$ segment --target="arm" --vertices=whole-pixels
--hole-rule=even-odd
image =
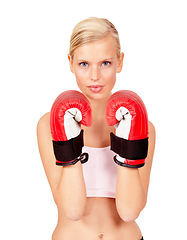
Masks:
[[[121,218],[125,221],[134,221],[139,215],[141,211],[146,205],[148,189],[151,169],[154,151],[155,143],[155,130],[153,124],[149,122],[149,148],[145,166],[141,168],[130,168],[118,166],[118,173],[116,193],[116,204],[118,212]]]
[[[118,173],[116,193],[116,207],[121,218],[125,221],[132,221],[136,219],[146,203],[150,174],[155,142],[155,133],[154,126],[148,122],[148,115],[144,104],[141,98],[134,92],[127,90],[122,90],[113,94],[109,99],[106,106],[106,118],[108,125],[114,125],[116,129],[115,134],[111,133],[111,149],[118,154],[114,157],[114,161],[119,165],[118,169]]]
[[[53,197],[58,209],[64,213],[67,217],[73,220],[78,220],[83,214],[86,202],[86,193],[84,180],[83,178],[82,167],[80,162],[76,163],[75,165],[62,167],[60,166],[56,166],[55,161],[56,161],[53,150],[51,133],[50,130],[50,126],[49,113],[46,113],[39,121],[37,127],[37,131],[38,145],[41,158],[47,178],[52,191]]]

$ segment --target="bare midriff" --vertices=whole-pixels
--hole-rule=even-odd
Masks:
[[[65,217],[63,213],[59,211],[58,223],[54,231],[52,236],[52,240],[97,240],[120,240],[124,239],[131,240],[137,240],[141,239],[142,235],[140,230],[136,222],[124,222],[120,217],[118,213],[116,208],[115,199],[109,198],[87,198],[87,203],[84,215],[82,217],[80,220],[76,221],[71,220]]]

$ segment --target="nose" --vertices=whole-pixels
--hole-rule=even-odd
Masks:
[[[97,82],[100,78],[100,70],[97,66],[93,66],[90,70],[90,79],[95,82],[96,80]]]

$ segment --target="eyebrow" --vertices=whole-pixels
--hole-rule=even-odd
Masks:
[[[105,58],[102,60],[98,62],[110,61],[108,60],[113,60],[113,58],[111,57],[109,58]],[[90,62],[90,61],[82,59],[78,59],[75,61],[80,62]]]
[[[113,60],[112,56],[111,58],[107,58],[101,61],[103,62],[104,61]]]

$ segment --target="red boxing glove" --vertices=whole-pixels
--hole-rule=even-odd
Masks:
[[[92,117],[90,104],[86,97],[81,93],[77,91],[73,90],[69,90],[62,93],[58,96],[52,106],[50,114],[50,124],[51,132],[53,140],[53,146],[54,152],[56,159],[56,164],[61,166],[72,165],[76,163],[81,160],[82,164],[88,160],[88,154],[82,154],[82,148],[84,144],[83,141],[83,130],[81,130],[81,124],[86,126],[90,126],[91,124]]]
[[[119,155],[114,157],[114,161],[118,164],[122,166],[133,168],[138,168],[144,166],[147,154],[148,148],[148,118],[146,109],[144,104],[140,97],[135,93],[131,91],[127,90],[122,90],[113,94],[109,99],[106,105],[106,119],[109,126],[115,126],[116,130],[116,136],[111,132],[111,150],[112,150]]]

